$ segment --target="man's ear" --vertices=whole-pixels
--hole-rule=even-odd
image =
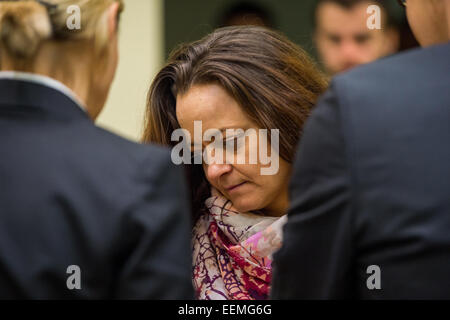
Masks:
[[[116,33],[117,29],[118,17],[118,13],[120,5],[118,2],[113,2],[108,9],[108,29],[109,35],[110,37],[114,35]]]

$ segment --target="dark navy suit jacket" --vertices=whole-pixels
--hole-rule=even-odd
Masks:
[[[182,170],[172,164],[169,150],[155,146],[143,146],[128,141],[95,126],[84,111],[69,97],[56,89],[37,83],[20,80],[0,79],[0,299],[62,299],[71,298],[94,299],[112,298],[125,299],[184,299],[194,297],[191,283],[190,218],[185,184]],[[81,289],[69,289],[67,284],[68,277],[80,274]],[[77,265],[82,273],[75,273],[67,267]],[[68,283],[76,285],[76,278],[70,278]]]
[[[393,56],[353,70],[334,79],[330,88],[318,104],[307,124],[298,150],[290,191],[291,203],[282,249],[275,255],[272,297],[278,299],[313,299],[346,298],[383,299],[450,298],[450,43]],[[380,289],[373,288],[378,277]]]

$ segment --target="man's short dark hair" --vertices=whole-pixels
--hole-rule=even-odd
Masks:
[[[237,16],[253,15],[259,17],[265,26],[272,28],[275,28],[274,18],[270,11],[266,8],[258,3],[250,2],[237,2],[226,9],[221,15],[218,20],[220,27],[229,26],[228,22],[233,18]]]
[[[388,5],[385,0],[316,0],[316,3],[314,7],[313,14],[313,26],[315,30],[317,23],[317,12],[320,5],[326,3],[333,3],[339,5],[345,9],[350,10],[355,6],[361,3],[373,2],[379,5],[383,10],[386,14],[386,26],[393,26],[393,20],[392,13]]]

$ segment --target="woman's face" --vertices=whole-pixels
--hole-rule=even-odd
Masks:
[[[291,165],[277,155],[279,163],[278,170],[274,175],[262,175],[260,169],[270,167],[270,164],[262,164],[258,154],[256,164],[250,164],[249,157],[250,152],[255,152],[255,147],[259,150],[259,141],[252,146],[249,142],[249,138],[245,138],[245,144],[239,144],[235,138],[236,149],[232,152],[245,154],[245,164],[238,164],[235,156],[236,161],[206,164],[203,158],[203,166],[206,177],[210,184],[233,203],[234,207],[241,212],[260,210],[265,214],[279,216],[285,214],[288,206],[288,187]],[[217,129],[221,131],[225,140],[229,141],[233,136],[226,135],[226,129],[241,129],[245,131],[249,129],[255,129],[258,133],[260,128],[246,116],[234,98],[227,93],[221,86],[215,84],[193,85],[185,94],[177,96],[176,109],[177,118],[181,128],[188,130],[192,139],[191,151],[198,151],[203,150],[212,143],[203,139],[199,141],[194,133],[194,121],[202,121],[202,138],[204,132],[209,129]],[[267,148],[270,152],[270,143]],[[267,138],[270,140],[270,133]]]

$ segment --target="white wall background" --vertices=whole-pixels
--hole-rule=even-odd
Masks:
[[[125,9],[121,16],[119,40],[119,63],[116,75],[105,107],[97,121],[98,125],[134,141],[139,141],[142,135],[146,96],[148,89],[153,78],[164,62],[163,23],[163,0],[124,0]]]

